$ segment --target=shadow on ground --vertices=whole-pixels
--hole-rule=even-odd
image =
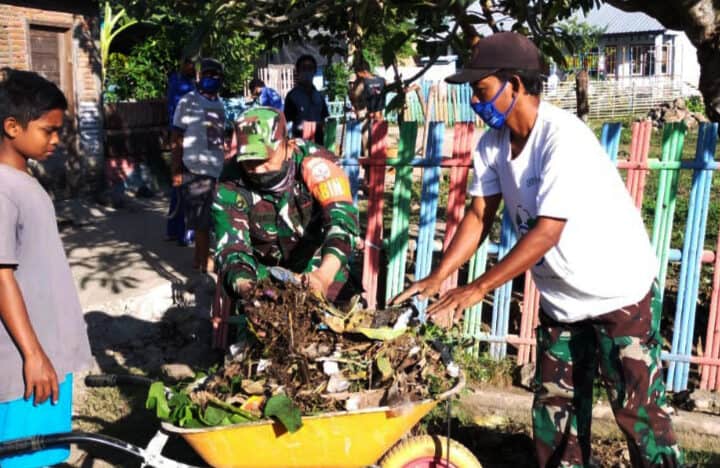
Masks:
[[[91,347],[100,374],[139,374],[162,380],[168,384],[177,376],[167,368],[206,369],[221,360],[222,354],[210,348],[211,332],[209,317],[209,297],[214,284],[199,284],[194,291],[179,291],[178,297],[196,297],[192,302],[177,304],[166,311],[160,320],[144,320],[134,317],[132,310],[120,315],[101,310],[88,311],[85,315]],[[84,388],[82,400],[76,404],[75,429],[104,434],[144,448],[160,426],[155,415],[144,407],[148,388],[138,387],[120,387],[115,388]],[[140,459],[103,446],[86,445],[81,447],[80,455],[65,466],[85,467],[112,466],[140,466]],[[187,464],[203,466],[203,462],[183,440],[172,437],[163,453],[170,458]]]
[[[70,265],[78,283],[80,296],[84,304],[95,304],[105,302],[122,295],[142,293],[150,283],[161,281],[180,282],[192,275],[191,264],[192,250],[165,239],[167,199],[156,195],[154,199],[132,199],[125,208],[117,209],[106,208],[88,201],[73,201],[58,209],[59,227]]]

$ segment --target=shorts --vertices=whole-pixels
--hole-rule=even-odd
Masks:
[[[72,393],[73,381],[72,374],[68,372],[63,382],[59,386],[59,399],[57,404],[53,405],[49,399],[42,404],[34,406],[32,397],[27,401],[22,398],[0,403],[0,442],[21,438],[40,435],[68,432],[72,431]],[[28,468],[53,465],[65,461],[70,453],[69,446],[48,449],[10,457],[0,458],[0,467],[5,468]]]
[[[183,203],[185,210],[185,214],[186,228],[201,231],[209,231],[211,223],[211,208],[215,197],[216,189],[216,178],[211,176],[194,174],[187,172],[183,174],[183,183],[181,187]]]

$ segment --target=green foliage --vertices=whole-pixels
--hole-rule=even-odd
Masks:
[[[258,417],[243,409],[213,397],[208,397],[206,402],[202,405],[193,400],[186,388],[166,389],[162,382],[154,382],[149,389],[145,405],[147,409],[154,410],[158,419],[168,422],[180,427],[191,428],[222,426],[257,421]],[[263,417],[277,420],[291,433],[297,431],[302,425],[300,409],[286,395],[280,394],[269,398],[263,409]],[[205,377],[198,375],[198,379]],[[196,380],[190,386],[195,385]]]
[[[247,6],[243,4],[230,8],[230,3],[218,0],[203,3],[185,2],[115,0],[113,9],[125,8],[129,17],[145,19],[144,23],[156,27],[148,37],[141,37],[126,56],[109,50],[107,66],[106,99],[110,100],[159,98],[166,94],[167,74],[175,69],[181,56],[214,57],[225,65],[225,83],[221,94],[232,96],[242,94],[245,82],[252,77],[256,60],[262,52],[269,49],[256,34],[250,34],[246,24],[239,23],[239,17]]]
[[[706,112],[705,106],[703,100],[701,96],[691,96],[686,99],[686,106],[687,110],[691,112],[700,113],[704,115]]]
[[[294,405],[291,399],[285,395],[275,395],[270,398],[264,407],[263,414],[266,417],[271,417],[276,419],[291,433],[296,432],[302,426],[301,413],[298,407]]]
[[[103,73],[103,82],[105,79],[105,72],[109,57],[111,44],[118,34],[133,25],[137,23],[137,20],[128,17],[124,8],[120,7],[114,13],[113,6],[108,0],[104,3],[103,20],[101,25],[100,36],[101,61]]]
[[[347,98],[350,74],[350,70],[345,62],[335,62],[325,68],[326,89],[330,100],[333,101],[337,100],[343,101]]]
[[[129,54],[111,53],[108,61],[106,75],[106,92],[105,97],[107,101],[112,101],[133,99],[140,100],[161,98],[165,96],[167,81],[167,74],[173,70],[177,62],[176,42],[172,40],[167,31],[161,30],[134,46]]]
[[[512,376],[515,371],[516,365],[510,357],[498,360],[493,358],[487,353],[484,352],[479,355],[475,355],[463,349],[457,349],[454,355],[454,359],[465,374],[467,380],[470,385],[478,385],[487,384],[501,386],[509,386],[512,382]]]
[[[413,24],[408,21],[402,21],[386,25],[386,30],[374,32],[365,37],[362,46],[362,53],[363,57],[373,69],[379,66],[390,66],[394,60],[401,60],[415,56]]]

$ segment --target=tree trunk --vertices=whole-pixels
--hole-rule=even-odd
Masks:
[[[705,105],[707,117],[713,122],[720,122],[720,44],[716,41],[707,41],[698,47],[697,51],[698,61],[700,65],[700,70],[699,89],[702,95]]]
[[[589,108],[589,79],[587,70],[583,70],[579,71],[576,77],[576,113],[579,118],[585,122],[588,120]]]

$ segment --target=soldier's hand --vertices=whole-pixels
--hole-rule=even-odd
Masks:
[[[236,280],[234,287],[235,292],[240,295],[243,296],[247,295],[251,290],[253,286],[253,282],[248,279],[239,278],[241,279]]]
[[[180,187],[182,184],[182,173],[176,173],[172,175],[172,186],[175,187]]]
[[[326,296],[330,285],[332,282],[333,278],[326,278],[321,270],[315,270],[311,272],[305,273],[302,277],[303,279],[312,290],[320,293],[324,296]]]
[[[410,287],[394,298],[391,302],[391,304],[395,305],[403,303],[408,299],[414,296],[418,296],[422,299],[429,298],[437,294],[440,289],[442,283],[441,279],[430,275],[422,280],[412,283]]]

